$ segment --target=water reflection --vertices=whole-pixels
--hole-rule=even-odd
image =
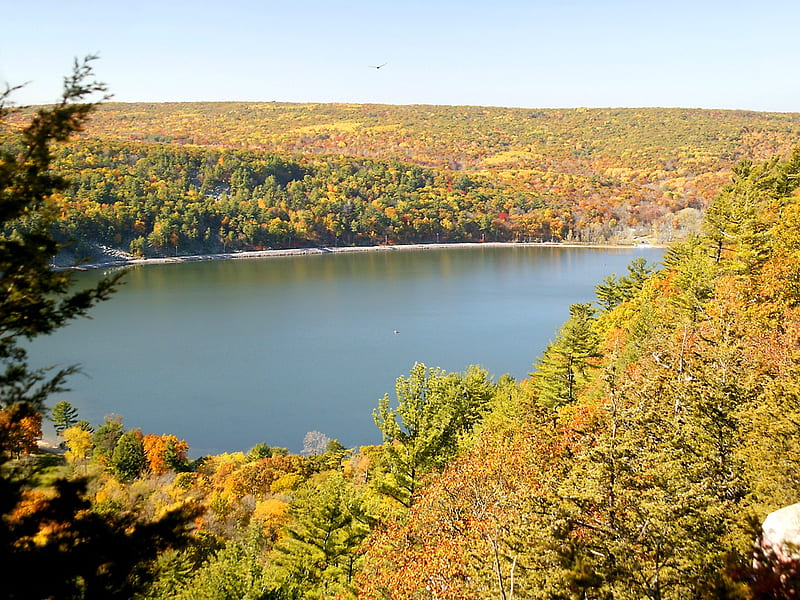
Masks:
[[[156,265],[132,269],[117,296],[93,310],[93,319],[81,321],[34,345],[31,353],[38,365],[81,363],[88,377],[74,377],[67,399],[79,408],[80,416],[98,424],[108,412],[122,414],[128,427],[140,427],[146,433],[173,433],[189,441],[193,455],[246,449],[261,441],[300,450],[305,432],[317,429],[349,446],[379,441],[370,413],[381,395],[393,392],[395,378],[406,374],[415,361],[458,371],[471,364],[481,364],[496,376],[507,372],[523,378],[567,315],[570,303],[591,301],[595,284],[611,272],[623,273],[627,264],[638,256],[659,261],[660,250],[599,250],[510,247],[315,255],[267,259]],[[87,281],[98,274],[85,273]]]

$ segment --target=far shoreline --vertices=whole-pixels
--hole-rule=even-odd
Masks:
[[[626,250],[637,249],[666,248],[667,245],[644,243],[616,244],[540,242],[459,242],[452,243],[408,244],[365,246],[332,246],[260,250],[219,253],[142,258],[128,257],[71,265],[53,265],[60,270],[87,270],[155,264],[168,264],[192,262],[269,258],[291,256],[318,255],[337,253],[362,252],[377,252],[419,250],[436,250],[462,248],[499,247],[571,248],[576,249],[622,249]]]

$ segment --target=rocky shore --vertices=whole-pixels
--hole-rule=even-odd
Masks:
[[[81,263],[70,267],[58,264],[57,268],[64,269],[84,270],[154,264],[162,264],[220,260],[233,260],[338,253],[361,252],[379,252],[413,250],[421,251],[460,248],[493,247],[536,247],[618,249],[649,248],[657,246],[645,243],[635,244],[592,244],[533,242],[527,243],[504,242],[476,242],[472,243],[441,243],[340,247],[322,247],[263,250],[194,255],[183,255],[164,257],[140,258],[120,253],[101,261]]]

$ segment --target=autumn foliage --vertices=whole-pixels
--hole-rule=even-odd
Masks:
[[[397,406],[386,395],[373,413],[384,443],[356,450],[329,439],[304,457],[262,444],[243,452],[190,459],[185,440],[124,428],[121,418],[109,418],[92,433],[84,425],[65,428],[66,460],[49,479],[11,478],[30,464],[14,459],[33,450],[40,433],[42,398],[59,389],[67,370],[31,400],[9,402],[0,410],[2,563],[11,573],[46,564],[49,578],[9,578],[3,590],[12,597],[100,597],[187,598],[546,599],[641,600],[795,598],[798,565],[753,561],[759,524],[767,512],[800,501],[800,178],[800,151],[789,151],[800,129],[797,115],[671,109],[517,110],[470,107],[250,104],[118,105],[106,105],[78,142],[39,156],[72,180],[40,180],[53,233],[69,243],[73,258],[108,245],[142,255],[313,245],[451,241],[672,241],[661,265],[632,264],[627,275],[607,278],[597,286],[597,302],[572,305],[569,319],[540,357],[533,357],[530,380],[495,379],[477,366],[455,374],[417,364],[397,382]],[[59,307],[40,300],[46,318],[33,329],[10,308],[5,315],[27,338],[59,326],[109,294],[113,281]],[[48,268],[53,240],[37,229],[47,243],[34,254],[51,296],[66,293],[63,280]],[[7,261],[29,267],[16,250],[30,248],[12,235],[1,239]],[[21,110],[2,133],[6,143],[32,116]],[[42,372],[7,371],[41,383]],[[14,226],[35,228],[23,210]],[[24,350],[6,355],[24,364]]]
[[[13,405],[0,410],[0,448],[11,456],[16,458],[24,454],[29,454],[37,450],[38,442],[42,438],[41,417],[37,412],[33,412],[24,407]]]
[[[62,198],[59,234],[78,256],[97,254],[100,245],[146,256],[303,246],[474,241],[597,242],[672,241],[698,230],[705,208],[728,180],[739,159],[757,160],[790,150],[800,130],[797,115],[678,109],[612,109],[530,110],[501,108],[300,104],[189,103],[161,105],[106,104],[99,109],[81,140],[58,153],[55,164],[73,182]]]
[[[532,395],[518,396],[514,409],[495,407],[494,413],[506,427],[487,427],[423,490],[404,518],[389,521],[373,532],[358,583],[360,598],[431,598],[733,598],[792,597],[797,583],[794,564],[754,564],[752,554],[759,521],[770,511],[799,500],[795,477],[800,442],[797,415],[800,408],[797,289],[793,282],[798,256],[797,153],[786,159],[741,169],[735,181],[723,190],[702,235],[668,249],[664,268],[639,281],[633,293],[624,294],[593,318],[593,330],[599,341],[595,370],[575,388],[575,397],[560,406],[536,401],[544,385],[559,372],[537,369]],[[554,344],[566,345],[572,329],[565,325]],[[605,281],[605,293],[625,281]]]
[[[180,469],[187,461],[188,444],[183,440],[179,440],[173,435],[166,435],[158,436],[151,434],[147,434],[142,438],[143,447],[148,466],[149,471],[155,475],[161,475],[171,470]]]

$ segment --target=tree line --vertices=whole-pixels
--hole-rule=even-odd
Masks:
[[[245,150],[225,150],[164,145],[83,141],[60,149],[53,164],[71,183],[59,200],[60,214],[56,224],[58,239],[69,244],[74,254],[91,256],[99,246],[111,247],[140,256],[152,256],[295,247],[477,241],[631,241],[638,234],[654,241],[653,230],[661,231],[656,238],[684,236],[698,226],[702,202],[689,200],[665,207],[653,193],[640,190],[638,206],[619,207],[616,198],[621,184],[604,186],[588,177],[542,175],[549,192],[539,192],[523,180],[504,181],[483,173],[459,173],[387,159],[274,155]]]
[[[54,166],[72,182],[62,193],[58,240],[71,242],[75,256],[90,255],[105,247],[144,256],[302,246],[458,241],[486,241],[667,242],[698,230],[704,208],[728,180],[738,159],[756,160],[788,152],[800,131],[797,115],[673,109],[617,109],[531,110],[470,107],[412,107],[220,103],[161,105],[102,104],[75,143],[56,149]],[[10,140],[31,114],[22,109],[8,117],[0,139]]]

